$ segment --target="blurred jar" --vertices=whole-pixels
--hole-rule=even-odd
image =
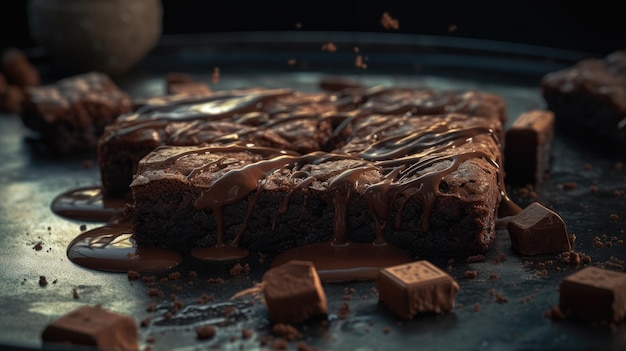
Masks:
[[[160,0],[30,0],[28,6],[28,18],[31,35],[34,41],[43,46],[54,64],[61,69],[73,72],[83,72],[95,70],[111,74],[117,74],[126,72],[142,59],[158,42],[162,31],[162,6]]]

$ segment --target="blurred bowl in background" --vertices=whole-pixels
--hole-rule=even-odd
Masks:
[[[159,0],[30,0],[28,6],[28,14],[29,30],[34,41],[43,47],[55,66],[60,69],[76,73],[95,70],[110,74],[124,73],[130,69],[139,61],[157,44],[162,32],[162,6]]]

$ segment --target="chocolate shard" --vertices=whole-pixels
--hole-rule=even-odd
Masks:
[[[275,323],[299,323],[316,316],[328,316],[327,299],[319,277],[313,263],[308,261],[293,260],[269,270],[263,275],[263,290],[270,320]]]
[[[387,268],[380,271],[377,280],[379,295],[379,301],[387,305],[392,312],[405,319],[411,319],[421,313],[434,313],[439,314],[451,311],[454,306],[454,300],[460,288],[457,282],[448,274],[426,260],[423,260]]]
[[[54,321],[45,328],[41,335],[43,343],[56,344],[90,346],[103,350],[117,350],[132,351],[139,350],[137,325],[135,321],[132,317],[107,310],[99,306],[83,306],[61,317]]]
[[[535,185],[541,183],[545,174],[549,172],[551,159],[551,151],[554,132],[554,115],[551,111],[534,110],[522,114],[517,118],[506,133],[504,153],[504,165],[506,177],[506,181],[511,184],[520,185],[532,184]]]
[[[507,226],[513,248],[523,255],[537,255],[567,251],[572,250],[564,221],[557,213],[535,201],[525,208],[510,221]]]
[[[597,267],[592,266],[583,269],[566,277],[561,283],[559,288],[560,298],[559,308],[563,311],[566,316],[582,320],[595,321],[620,322],[626,315],[626,273],[613,271]]]

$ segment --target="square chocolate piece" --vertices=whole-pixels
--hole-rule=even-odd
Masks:
[[[379,294],[379,301],[387,305],[394,313],[403,318],[410,319],[420,313],[435,313],[439,314],[451,311],[454,306],[454,300],[460,288],[457,282],[448,274],[426,260],[423,260],[387,268],[380,271],[377,279]]]
[[[571,246],[564,221],[558,214],[537,202],[533,202],[518,214],[508,223],[507,228],[511,239],[512,247],[523,255],[537,255],[567,251],[571,250]]]
[[[531,184],[535,185],[541,183],[545,174],[549,172],[551,157],[551,149],[554,133],[554,115],[551,111],[534,110],[522,114],[517,118],[506,133],[504,153],[504,165],[507,183],[521,185]]]
[[[270,320],[275,323],[298,323],[315,316],[324,316],[328,315],[327,299],[319,277],[313,263],[308,261],[292,260],[282,265],[268,270],[263,277],[264,286],[263,290]]]
[[[98,306],[83,306],[65,315],[54,321],[46,327],[42,333],[42,340],[44,344],[49,343],[71,345],[93,346],[99,349],[110,350],[123,350],[134,351],[139,349],[137,324],[132,317],[110,311]]]
[[[592,321],[599,321],[618,322],[624,319],[626,315],[626,273],[613,271],[596,267],[588,267],[568,276],[561,282],[559,290],[560,294],[560,308],[566,316],[571,316],[575,318]]]

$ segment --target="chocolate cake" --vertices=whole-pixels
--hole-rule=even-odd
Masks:
[[[135,240],[143,245],[173,248],[182,251],[203,247],[237,246],[260,251],[282,251],[292,247],[325,242],[342,245],[352,242],[390,243],[416,255],[467,255],[486,252],[495,237],[495,221],[503,190],[501,164],[501,115],[495,112],[489,117],[455,113],[428,115],[406,114],[412,108],[381,106],[382,95],[346,113],[332,112],[305,118],[286,115],[286,126],[311,131],[307,139],[316,142],[312,148],[273,144],[249,145],[251,138],[220,137],[224,143],[214,143],[203,146],[159,146],[141,160],[131,186],[134,202],[126,210],[132,223]],[[336,106],[328,95],[324,95],[322,109]],[[328,138],[313,139],[314,132],[325,131]],[[242,136],[264,133],[258,128],[246,133],[238,132]],[[306,128],[310,122],[315,121],[314,127]],[[149,135],[158,136],[151,128]],[[325,146],[316,151],[317,144]],[[274,122],[285,120],[279,117]]]
[[[496,95],[480,92],[444,92],[427,89],[397,88],[375,88],[367,89],[355,88],[331,92],[306,93],[284,89],[254,89],[221,91],[191,96],[178,95],[155,98],[142,103],[135,112],[120,116],[115,123],[107,127],[99,142],[98,151],[103,191],[106,196],[119,196],[126,193],[140,159],[160,145],[191,146],[212,143],[242,142],[305,153],[316,151],[331,151],[342,137],[333,134],[333,128],[338,122],[347,121],[352,117],[375,114],[394,115],[429,115],[457,112],[475,115],[503,122],[505,117],[504,101]],[[502,139],[502,129],[498,124],[496,132]]]
[[[549,109],[554,112],[557,126],[565,130],[577,131],[596,136],[599,140],[610,141],[620,144],[626,144],[626,51],[616,51],[601,59],[592,58],[581,61],[571,67],[545,75],[541,81],[541,89]]]
[[[57,151],[64,152],[83,149],[95,149],[105,126],[112,123],[119,115],[130,112],[131,104],[128,95],[119,89],[115,83],[106,75],[98,72],[90,72],[60,80],[53,84],[26,88],[26,97],[22,114],[22,121],[27,127],[38,133],[44,144]]]

